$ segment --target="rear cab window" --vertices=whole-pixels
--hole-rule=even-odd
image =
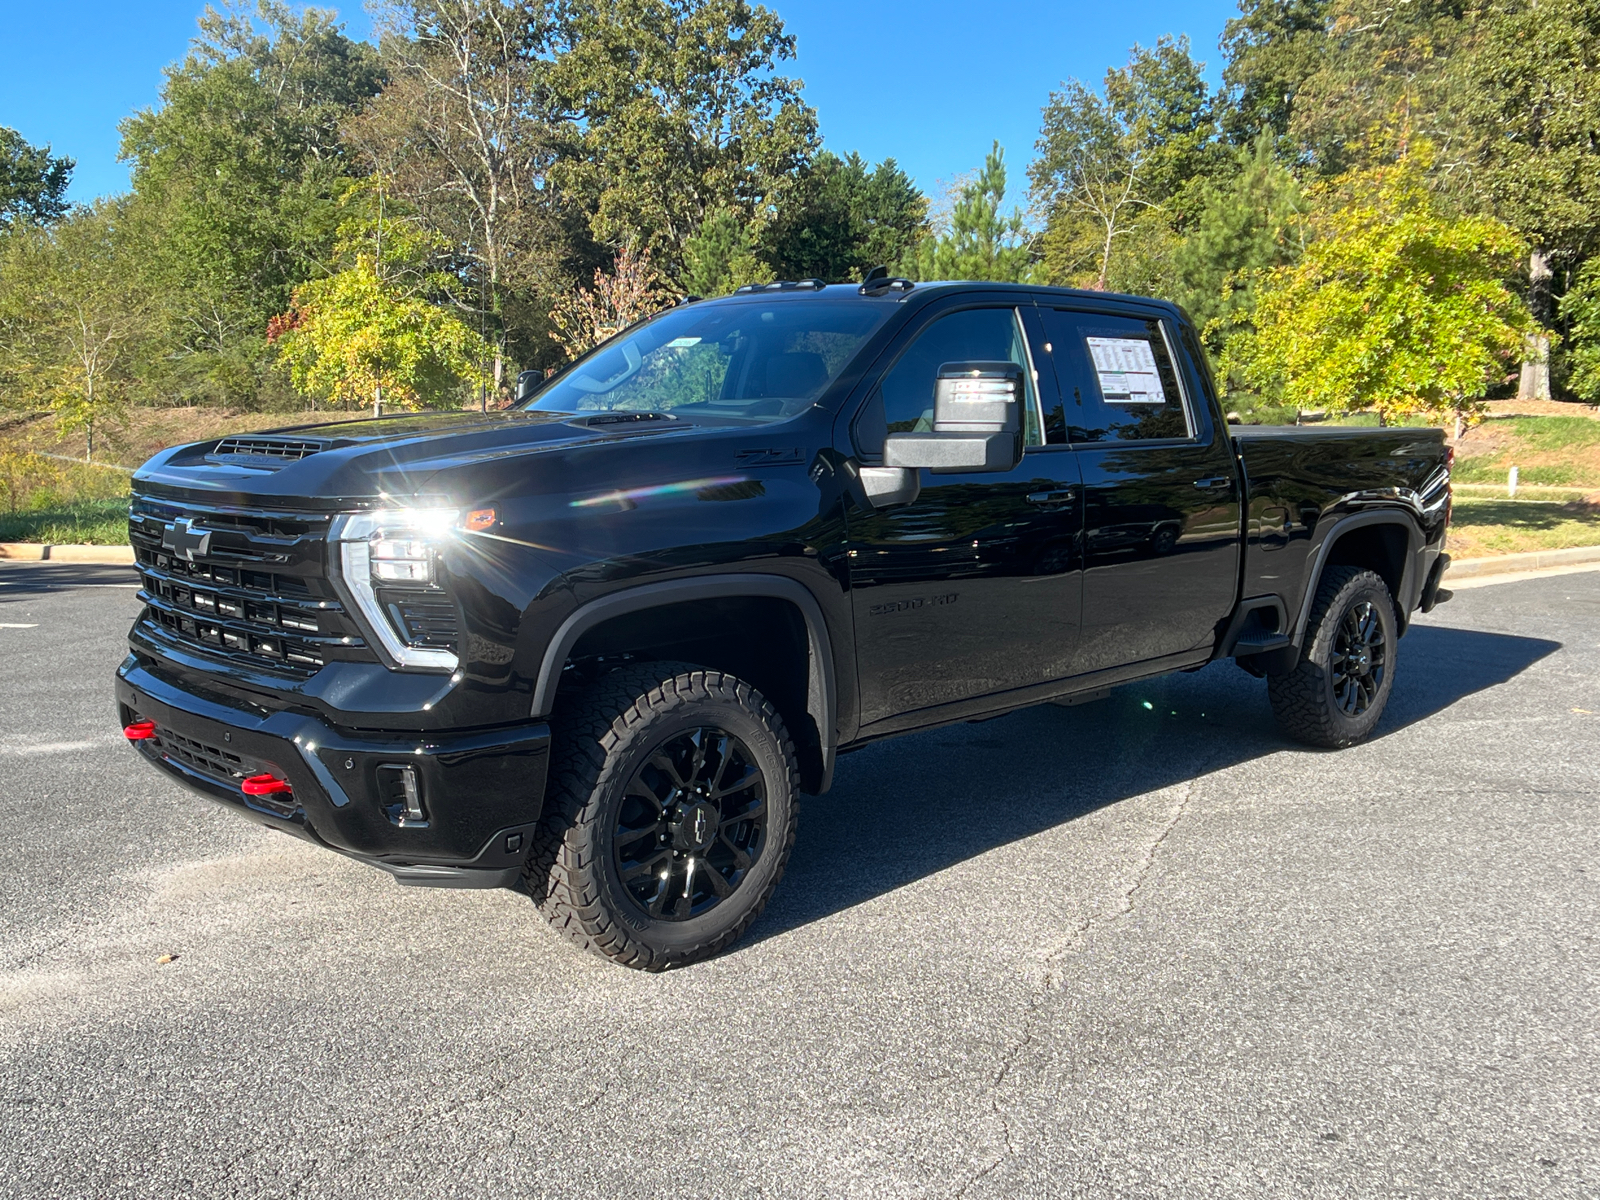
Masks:
[[[1197,431],[1175,364],[1165,322],[1156,319],[1042,307],[1040,316],[1048,349],[1060,386],[1059,402],[1044,416],[1048,438],[1078,443],[1191,440]]]

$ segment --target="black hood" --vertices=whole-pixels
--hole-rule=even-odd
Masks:
[[[173,496],[202,494],[211,502],[271,503],[274,499],[312,501],[313,507],[336,508],[351,501],[428,495],[430,479],[441,471],[477,462],[544,453],[622,439],[679,437],[696,433],[695,425],[663,417],[649,418],[634,414],[571,414],[518,410],[483,414],[464,412],[408,414],[289,427],[204,441],[167,449],[149,459],[134,476],[140,493]]]

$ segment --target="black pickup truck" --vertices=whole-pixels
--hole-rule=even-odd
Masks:
[[[1393,685],[1398,642],[1412,613],[1437,602],[1450,504],[1449,455],[1439,430],[1228,427],[1192,326],[1174,305],[1128,296],[982,283],[918,284],[877,276],[860,285],[773,284],[678,306],[628,329],[552,378],[526,386],[514,411],[380,417],[206,441],[163,451],[136,473],[130,527],[145,603],[114,684],[122,727],[139,754],[186,786],[266,825],[380,867],[405,884],[521,888],[576,943],[626,965],[655,970],[706,958],[739,937],[776,887],[797,832],[798,796],[828,789],[839,754],[878,738],[1048,702],[1088,699],[1115,685],[1229,658],[1265,681],[1284,731],[1317,747],[1345,747],[1372,731]]]

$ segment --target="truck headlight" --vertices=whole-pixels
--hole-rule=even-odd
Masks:
[[[338,515],[330,529],[330,559],[335,583],[384,654],[401,668],[454,671],[460,659],[448,648],[411,646],[388,616],[376,593],[375,586],[429,588],[436,584],[438,555],[442,547],[453,537],[460,515],[456,509],[384,509]]]

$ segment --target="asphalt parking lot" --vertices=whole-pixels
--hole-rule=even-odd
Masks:
[[[1600,1178],[1600,571],[1464,589],[1403,639],[1395,697],[1374,742],[1336,755],[1292,747],[1275,732],[1262,685],[1226,663],[1071,709],[1048,707],[881,744],[842,759],[834,791],[805,805],[797,854],[773,904],[745,942],[714,962],[660,976],[639,975],[572,951],[519,895],[402,889],[379,872],[259,829],[187,795],[134,759],[115,729],[108,684],[136,605],[124,570],[43,565],[0,567],[0,1188],[4,1196],[1336,1197],[1597,1196]]]

